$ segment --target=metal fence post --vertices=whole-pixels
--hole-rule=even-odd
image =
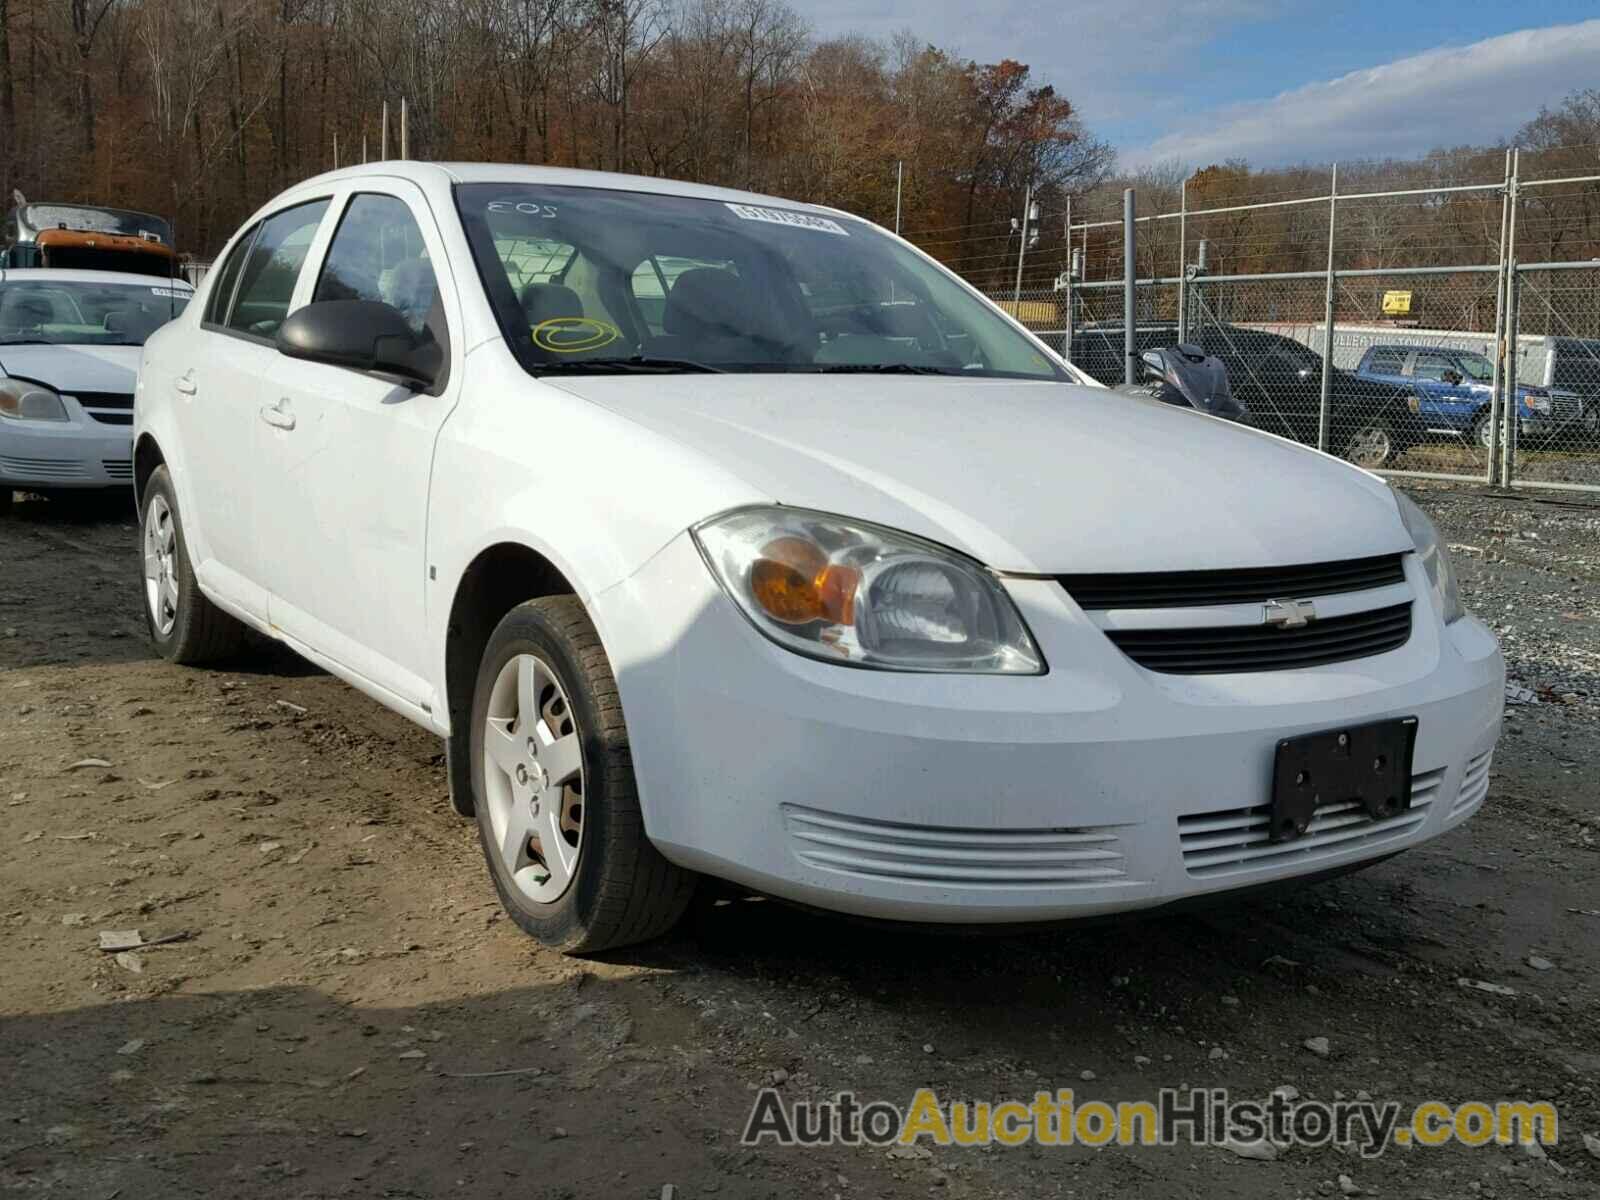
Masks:
[[[1329,226],[1327,252],[1324,324],[1324,338],[1320,392],[1318,435],[1317,447],[1325,453],[1328,449],[1331,420],[1331,397],[1334,317],[1336,300],[1335,249],[1337,182],[1337,162],[1332,166],[1332,178],[1329,201]]]
[[[1124,383],[1131,385],[1137,382],[1135,367],[1136,353],[1135,320],[1136,265],[1135,254],[1136,223],[1135,218],[1136,197],[1134,188],[1124,189],[1123,223],[1124,227]]]
[[[1062,357],[1070,364],[1073,350],[1074,294],[1076,275],[1075,252],[1072,245],[1072,198],[1069,193],[1065,199],[1064,227],[1066,251],[1066,271],[1065,306]]]
[[[1506,248],[1507,267],[1506,304],[1506,341],[1507,363],[1503,381],[1500,431],[1501,466],[1500,481],[1502,486],[1510,487],[1515,477],[1515,451],[1518,434],[1518,402],[1517,388],[1520,341],[1520,284],[1516,244],[1520,198],[1519,178],[1520,164],[1520,149],[1513,148],[1511,155],[1511,175],[1508,188],[1508,218]]]
[[[1489,421],[1489,439],[1486,456],[1485,483],[1491,487],[1502,482],[1499,459],[1502,426],[1507,409],[1504,400],[1506,349],[1507,285],[1507,230],[1512,178],[1512,152],[1508,149],[1505,154],[1497,265],[1496,304]]]
[[[1187,260],[1186,237],[1187,209],[1187,176],[1180,186],[1179,243],[1177,318],[1177,339],[1180,344],[1187,343]]]

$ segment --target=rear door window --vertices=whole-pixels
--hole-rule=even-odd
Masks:
[[[295,206],[270,217],[263,223],[245,262],[236,297],[226,323],[228,328],[251,336],[270,339],[274,337],[287,314],[300,273],[319,225],[330,204],[324,199]]]
[[[1368,371],[1375,374],[1390,375],[1402,375],[1407,353],[1404,349],[1378,349],[1373,352],[1368,363]]]
[[[1447,373],[1457,377],[1462,374],[1451,356],[1434,353],[1418,353],[1414,373],[1417,378],[1435,381],[1442,381]]]
[[[237,280],[258,228],[253,226],[238,239],[221,265],[207,299],[205,322],[212,324],[225,324]]]

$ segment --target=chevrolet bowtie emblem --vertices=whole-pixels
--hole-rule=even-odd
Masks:
[[[1282,629],[1294,629],[1303,627],[1317,618],[1313,602],[1309,600],[1282,600],[1272,599],[1265,602],[1263,613],[1264,622]]]

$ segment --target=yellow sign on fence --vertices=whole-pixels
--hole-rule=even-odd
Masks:
[[[1399,316],[1410,315],[1412,300],[1412,292],[1408,290],[1392,290],[1384,292],[1382,300],[1382,313],[1387,316]]]

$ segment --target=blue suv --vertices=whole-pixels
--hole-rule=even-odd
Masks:
[[[1401,345],[1374,345],[1366,350],[1356,374],[1375,381],[1411,385],[1420,399],[1419,416],[1428,434],[1470,438],[1486,449],[1491,437],[1489,418],[1492,393],[1493,365],[1484,354],[1447,347],[1421,347]],[[1578,394],[1535,386],[1518,385],[1515,407],[1519,420],[1518,440],[1543,440],[1581,420],[1582,404]]]

